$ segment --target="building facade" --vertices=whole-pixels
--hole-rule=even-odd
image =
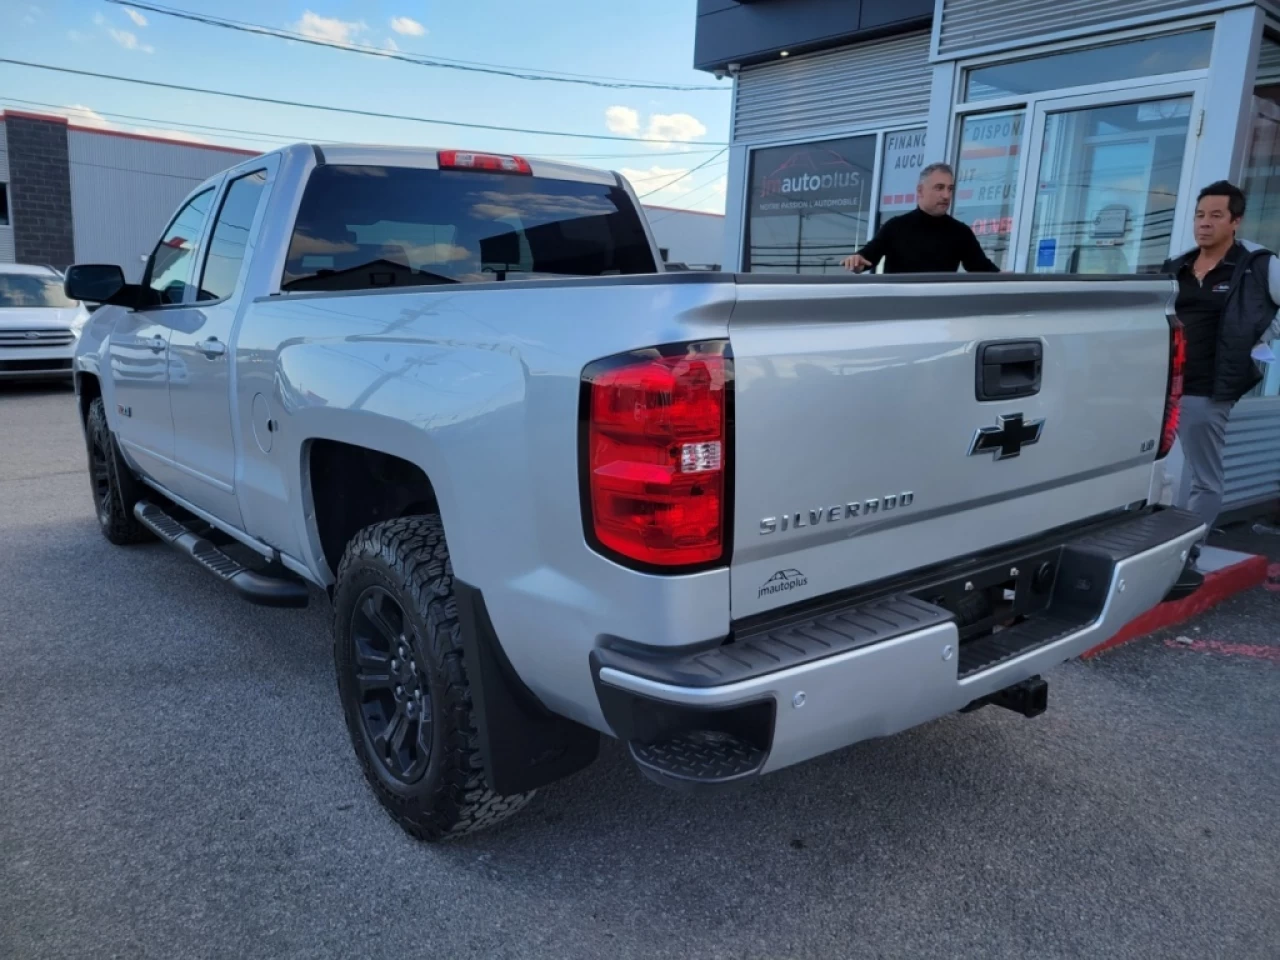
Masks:
[[[1190,248],[1197,190],[1211,181],[1229,179],[1245,188],[1250,202],[1241,236],[1280,251],[1280,0],[894,0],[698,0],[696,66],[735,79],[723,264],[743,271],[830,274],[887,219],[912,209],[920,167],[939,159],[952,163],[958,173],[954,215],[970,224],[990,257],[1006,270],[1048,273],[1158,273],[1166,257]],[[1272,363],[1264,382],[1233,412],[1227,451],[1227,510],[1280,498],[1280,363]]]

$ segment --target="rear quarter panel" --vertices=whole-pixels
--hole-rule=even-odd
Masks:
[[[505,650],[523,679],[552,708],[598,727],[600,722],[586,657],[598,637],[611,634],[654,645],[693,643],[722,636],[729,630],[728,569],[672,578],[639,575],[593,553],[585,543],[579,491],[579,400],[582,369],[594,359],[653,344],[726,337],[734,285],[691,274],[563,282],[532,281],[422,290],[260,298],[242,319],[236,351],[242,414],[253,405],[243,397],[261,391],[279,413],[281,427],[269,456],[250,448],[241,484],[248,532],[275,544],[292,541],[319,583],[333,578],[319,547],[305,471],[308,443],[321,437],[381,450],[419,464],[436,488],[456,575],[482,590]]]

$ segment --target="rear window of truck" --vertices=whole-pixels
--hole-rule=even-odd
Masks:
[[[310,177],[301,202],[280,287],[286,291],[339,291],[547,277],[585,277],[653,273],[657,268],[635,205],[620,186],[474,171],[430,170],[397,167],[328,165],[317,168]]]

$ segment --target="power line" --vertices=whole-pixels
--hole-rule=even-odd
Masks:
[[[206,125],[183,121],[175,121],[94,109],[84,107],[99,116],[131,121],[140,126],[148,126],[152,129],[186,129],[234,135],[244,139],[264,139],[268,142],[278,142],[286,144],[305,142],[324,144],[343,142],[306,136],[292,136],[283,134]],[[569,158],[574,159],[622,159],[645,158],[656,156],[652,150],[645,153],[629,153],[621,154],[537,153],[538,157],[549,159]],[[5,96],[3,102],[27,106],[34,106],[63,111],[70,111],[74,108],[65,105]],[[685,155],[714,153],[712,149],[684,151]],[[73,113],[63,113],[74,122],[78,117]]]
[[[730,88],[719,86],[663,83],[560,73],[501,65],[426,56],[364,45],[356,45],[320,39],[306,34],[249,22],[235,20],[144,2],[129,0],[105,0],[111,4],[144,10],[161,15],[234,31],[289,40],[341,51],[394,60],[420,66],[488,74],[526,80],[566,83],[614,89],[662,90],[686,92],[705,91],[725,92]]]
[[[470,129],[578,139],[639,143],[647,142],[639,138],[543,130],[437,119],[280,99],[248,94],[236,93],[143,79],[119,76],[0,57],[0,62],[59,73],[83,76],[191,93],[196,93],[262,103],[344,114]],[[722,142],[697,141],[705,145],[728,147]]]
[[[714,178],[696,187],[691,188],[690,192],[680,199],[687,206],[673,207],[671,212],[651,219],[651,223],[655,224],[672,216],[678,211],[699,213],[708,212],[694,210],[687,205],[692,203],[694,197],[713,187],[722,177],[723,173],[717,172]]]
[[[642,200],[654,194],[666,189],[683,180],[694,173],[704,168],[713,162],[719,157],[728,151],[728,147],[726,146],[707,160],[689,170],[662,186],[643,194],[639,195],[638,199]]]

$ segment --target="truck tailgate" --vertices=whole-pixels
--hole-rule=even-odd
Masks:
[[[734,549],[731,570],[732,614],[735,619],[960,557],[1096,516],[1148,498],[1163,418],[1168,372],[1171,283],[1147,279],[1003,279],[914,282],[880,278],[841,281],[741,276],[729,331],[735,367]],[[980,399],[1003,389],[1028,394],[1006,399]],[[1031,381],[1037,344],[1041,362],[1038,388]],[[988,360],[984,382],[978,357]]]

